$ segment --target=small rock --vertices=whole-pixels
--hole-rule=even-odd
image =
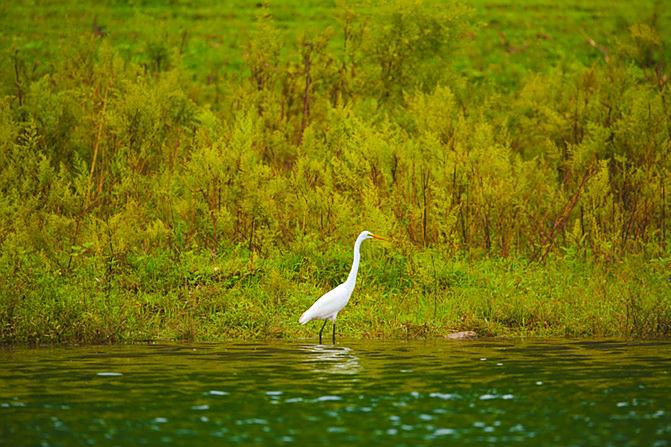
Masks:
[[[468,339],[477,338],[477,336],[476,332],[472,331],[461,331],[463,332],[459,332],[448,334],[447,337],[448,339],[457,340]]]

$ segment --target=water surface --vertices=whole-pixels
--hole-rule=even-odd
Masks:
[[[31,349],[7,349],[0,351],[0,445],[68,446],[73,445],[299,445],[520,445],[671,446],[671,342],[577,341],[345,341],[335,346],[300,342],[208,344],[163,344]]]

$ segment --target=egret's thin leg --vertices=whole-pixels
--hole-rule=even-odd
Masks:
[[[333,327],[332,344],[336,345],[335,344],[335,340],[336,328],[336,324],[334,319],[333,323]]]
[[[324,320],[324,324],[323,324],[319,333],[319,344],[322,344],[322,333],[325,326],[328,321],[329,320]]]

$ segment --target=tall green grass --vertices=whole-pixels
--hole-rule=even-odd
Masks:
[[[349,258],[344,250],[330,250],[318,241],[304,258],[293,255],[259,259],[244,248],[216,255],[188,252],[180,256],[163,253],[129,259],[129,264],[106,278],[103,265],[90,265],[67,275],[41,272],[33,275],[29,283],[16,277],[11,286],[22,294],[3,295],[1,335],[4,342],[36,343],[105,343],[163,339],[208,340],[282,338],[315,338],[319,324],[300,326],[296,318],[321,294],[343,279]],[[474,259],[446,256],[434,250],[423,250],[406,257],[394,253],[394,247],[364,247],[362,266],[354,296],[338,318],[338,333],[345,338],[398,338],[441,337],[460,330],[472,330],[483,336],[655,337],[668,334],[671,327],[668,264],[632,258],[608,265],[567,258],[554,259],[542,265],[523,259]]]
[[[390,243],[365,245],[358,291],[338,321],[339,332],[351,337],[439,337],[458,330],[474,330],[483,335],[654,337],[670,334],[671,303],[670,200],[671,144],[668,13],[657,1],[636,5],[596,1],[561,9],[540,0],[511,4],[395,1],[376,4],[246,3],[215,6],[107,3],[85,10],[67,2],[36,7],[19,3],[5,4],[0,45],[6,62],[0,69],[0,318],[2,342],[52,343],[111,342],[162,338],[198,340],[313,336],[316,328],[299,326],[296,319],[311,302],[347,276],[354,237],[364,228],[389,237]]]

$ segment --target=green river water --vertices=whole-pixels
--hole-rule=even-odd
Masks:
[[[342,341],[335,346],[296,342],[200,344],[157,344],[56,348],[6,348],[0,351],[0,446],[265,445],[393,445],[397,446],[452,445],[671,446],[671,342],[490,340],[462,341]]]

